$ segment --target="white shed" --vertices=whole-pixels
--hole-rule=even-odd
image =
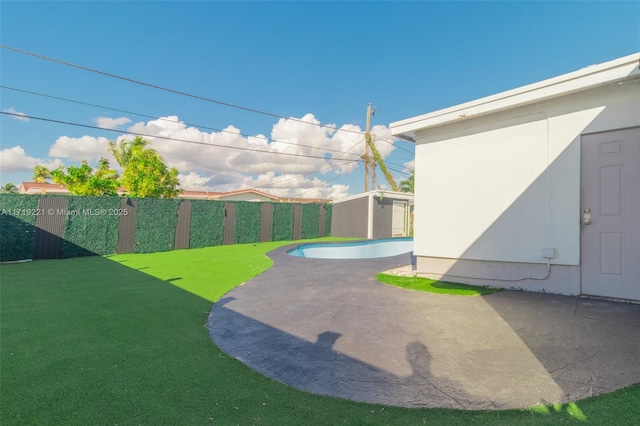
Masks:
[[[421,275],[453,281],[572,295],[584,295],[640,301],[640,52],[516,89],[391,124],[392,134],[415,140],[416,152],[414,247],[418,271]]]
[[[368,192],[333,201],[331,233],[332,236],[365,238],[380,238],[403,237],[409,236],[410,232],[411,210],[414,198],[412,193],[378,190],[373,190]]]

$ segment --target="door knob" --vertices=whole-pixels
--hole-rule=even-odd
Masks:
[[[583,222],[584,225],[590,225],[591,223],[590,219],[584,219]]]

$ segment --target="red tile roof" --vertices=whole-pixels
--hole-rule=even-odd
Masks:
[[[215,200],[216,199],[227,198],[236,195],[249,194],[253,194],[270,199],[276,202],[309,203],[327,203],[331,200],[323,199],[302,198],[288,197],[279,197],[256,189],[248,188],[232,191],[222,192],[192,191],[184,190],[177,196],[180,198],[205,199]],[[70,194],[64,185],[48,183],[23,182],[19,188],[19,192],[23,194]],[[120,195],[126,192],[123,187],[118,190]]]

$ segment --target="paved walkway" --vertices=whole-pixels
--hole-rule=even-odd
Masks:
[[[377,272],[409,264],[409,255],[381,259],[335,260],[297,258],[286,255],[287,246],[267,254],[275,261],[272,268],[249,282],[234,289],[212,307],[208,325],[212,340],[226,352],[269,377],[306,391],[360,401],[410,407],[443,407],[473,409],[506,409],[579,400],[640,382],[640,305],[617,303],[525,292],[505,291],[482,297],[447,296],[416,292],[381,284],[374,278]]]

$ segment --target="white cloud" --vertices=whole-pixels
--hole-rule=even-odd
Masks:
[[[28,156],[21,146],[14,146],[14,147],[1,150],[0,153],[0,170],[4,173],[20,171],[31,171],[37,165],[42,165],[51,170],[55,169],[63,164],[61,160],[57,159],[44,160]]]
[[[26,115],[25,113],[18,111],[15,108],[11,107],[10,108],[6,108],[1,111],[6,112],[12,114],[16,114],[9,117],[21,121],[25,122],[29,122],[30,120]]]
[[[296,197],[333,199],[342,198],[348,195],[349,185],[330,184],[316,177],[312,178],[297,174],[278,174],[271,172],[264,173],[257,176],[251,176],[230,172],[206,176],[193,172],[186,175],[182,174],[179,177],[182,189],[200,191],[227,191],[252,188],[281,197]]]
[[[94,137],[86,135],[78,138],[63,136],[59,137],[49,149],[49,156],[53,157],[66,158],[78,161],[86,160],[93,161],[97,160],[102,157],[113,159],[108,153],[107,147],[109,139],[102,137]]]
[[[98,127],[106,129],[116,129],[122,125],[130,123],[131,121],[129,118],[125,117],[114,118],[104,117],[98,117],[94,119],[94,121]]]
[[[307,114],[300,118],[283,118],[273,125],[269,136],[261,134],[246,137],[241,134],[241,130],[231,125],[220,131],[206,132],[194,127],[189,127],[176,116],[169,116],[145,122],[134,123],[115,140],[130,139],[139,134],[149,141],[151,146],[161,154],[168,166],[177,168],[180,172],[181,185],[184,189],[195,190],[224,191],[265,186],[264,190],[279,195],[297,197],[338,198],[348,195],[348,186],[325,183],[321,178],[324,174],[349,174],[359,164],[360,156],[364,151],[364,136],[358,125],[344,124],[337,129],[335,124],[323,124],[312,114]],[[94,161],[104,156],[115,163],[107,150],[108,138],[85,136],[78,138],[61,135],[49,149],[50,157],[68,158],[77,161],[85,160]],[[392,137],[388,128],[379,125],[372,128],[373,140],[384,159],[393,151]]]
[[[404,171],[408,173],[415,169],[415,160],[411,160],[411,161],[406,162],[402,165],[404,165]]]
[[[340,158],[359,159],[359,154],[355,147],[350,151],[351,155],[333,152],[329,150],[345,151],[357,144],[364,135],[338,131],[324,126],[310,113],[299,119],[281,119],[273,126],[270,138],[261,134],[254,136],[244,137],[236,127],[230,126],[218,132],[205,132],[193,127],[188,127],[175,116],[163,117],[157,120],[135,123],[128,130],[133,134],[142,134],[151,141],[153,147],[162,155],[169,165],[175,167],[183,173],[195,171],[215,172],[232,171],[248,174],[258,174],[274,170],[283,173],[311,173],[328,164],[342,166],[337,170],[347,170],[352,162],[336,160]],[[348,130],[361,131],[357,126],[345,125]],[[381,146],[381,151],[385,156],[391,151]],[[181,140],[193,141],[198,143],[186,143]],[[160,137],[178,139],[168,140]]]

